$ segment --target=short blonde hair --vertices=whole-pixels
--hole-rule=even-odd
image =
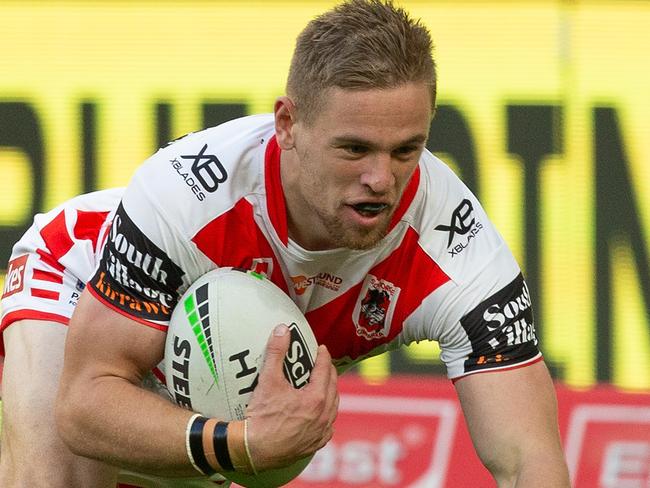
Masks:
[[[408,82],[425,82],[430,88],[432,114],[435,108],[436,94],[436,71],[432,53],[433,46],[429,32],[419,20],[412,19],[406,11],[393,5],[392,1],[368,0],[349,0],[313,19],[298,36],[289,72],[286,91],[295,103],[298,117],[310,122],[320,107],[323,92],[332,87],[351,89],[393,88]]]

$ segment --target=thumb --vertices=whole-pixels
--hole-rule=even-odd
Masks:
[[[284,378],[283,373],[283,362],[289,348],[290,342],[290,332],[288,327],[284,324],[279,324],[274,329],[267,343],[263,367],[261,373],[261,377],[271,376]]]

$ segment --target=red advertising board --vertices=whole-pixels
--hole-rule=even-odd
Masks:
[[[571,474],[573,487],[642,488],[650,487],[650,395],[636,395],[626,394],[604,387],[592,392],[582,393],[571,393],[566,391],[557,391],[564,412],[562,429],[564,434],[565,453]]]
[[[452,384],[448,380],[429,377],[394,377],[379,385],[368,385],[356,376],[345,376],[340,379],[341,404],[334,437],[327,447],[319,451],[310,465],[300,477],[288,485],[292,488],[339,487],[348,488],[416,487],[420,488],[453,487],[494,487],[495,483],[474,452]],[[557,384],[560,428],[574,488],[645,488],[650,486],[650,394],[620,392],[610,387],[600,387],[580,392]]]

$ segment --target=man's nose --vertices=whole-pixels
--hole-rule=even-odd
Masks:
[[[374,158],[368,158],[367,165],[361,176],[361,183],[369,188],[375,193],[385,193],[390,190],[395,183],[395,177],[393,171],[393,162],[390,154],[378,153]]]

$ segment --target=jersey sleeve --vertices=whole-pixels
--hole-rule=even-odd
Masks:
[[[138,168],[127,188],[113,218],[101,258],[95,273],[89,284],[89,291],[108,306],[121,314],[155,328],[166,330],[173,310],[182,294],[192,282],[208,270],[197,256],[196,248],[191,241],[192,222],[200,223],[196,207],[203,199],[199,193],[180,176],[175,168],[179,159],[179,154],[192,154],[199,142],[191,142],[197,137],[191,135],[161,149]]]
[[[473,286],[473,292],[466,292],[475,298],[466,301],[468,306],[458,321],[453,322],[446,332],[440,338],[442,352],[441,357],[447,368],[449,377],[455,380],[467,375],[487,371],[520,367],[540,360],[541,356],[536,335],[530,294],[523,276],[520,271],[511,281],[487,286],[481,290],[479,286]],[[459,290],[458,296],[463,296],[463,292]]]
[[[519,266],[504,240],[490,221],[484,209],[474,195],[449,170],[443,169],[432,180],[431,198],[438,198],[431,206],[441,210],[431,214],[423,224],[423,239],[427,251],[450,279],[426,298],[417,312],[410,318],[404,343],[425,339],[438,341],[441,349],[441,359],[446,366],[448,377],[454,380],[470,374],[524,366],[541,359],[535,328],[530,293]]]
[[[258,166],[263,159],[264,149],[261,143],[273,129],[273,118],[269,115],[239,119],[186,136],[162,148],[139,167],[131,180],[115,213],[99,265],[89,287],[91,292],[114,310],[133,319],[162,330],[166,330],[173,310],[184,291],[199,277],[220,265],[199,249],[194,241],[196,234],[215,218],[225,214],[247,195],[256,191],[256,185],[260,179]],[[228,236],[219,236],[222,241],[208,242],[207,246],[221,247]]]
[[[126,210],[123,200],[118,207],[113,219],[108,237],[97,270],[88,285],[90,292],[111,308],[128,317],[160,329],[165,329],[171,317],[172,312],[182,292],[185,272],[171,257],[163,242],[154,242],[134,221]],[[153,207],[148,218],[160,225],[165,225],[164,220]]]
[[[441,308],[435,335],[441,346],[441,359],[446,365],[449,377],[455,380],[470,374],[519,367],[538,361],[541,357],[534,325],[533,306],[527,284],[519,267],[507,246],[503,243],[478,263],[474,274],[463,278],[458,278],[436,299],[447,304]],[[484,221],[486,230],[490,231],[491,223]]]

